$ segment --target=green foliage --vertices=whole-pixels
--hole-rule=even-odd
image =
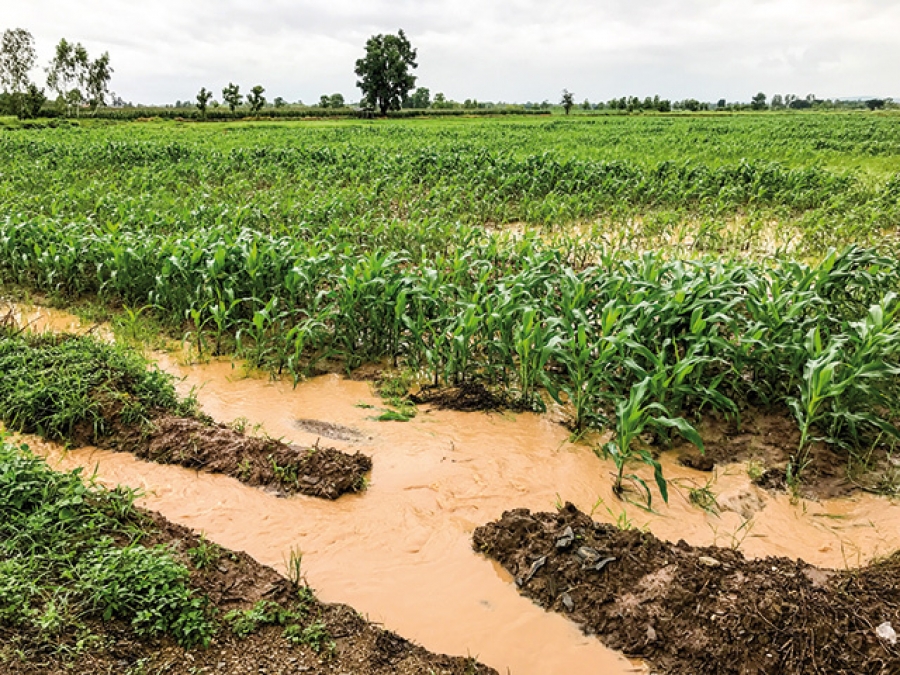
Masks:
[[[20,333],[11,328],[0,328],[0,393],[0,417],[8,428],[18,431],[37,432],[53,440],[67,440],[77,436],[83,441],[93,441],[111,432],[116,423],[142,424],[161,412],[190,415],[195,413],[195,400],[178,400],[171,377],[156,368],[149,368],[146,360],[127,348],[106,344],[91,336],[82,336]]]
[[[308,594],[301,594],[299,600],[293,608],[286,608],[279,604],[268,600],[261,600],[248,610],[232,610],[224,615],[223,620],[235,635],[242,638],[254,633],[264,626],[282,626],[285,639],[294,644],[308,646],[318,653],[326,649],[330,651],[334,649],[334,643],[324,623],[316,620],[307,622],[307,616],[311,599]]]
[[[365,100],[372,108],[377,108],[383,116],[389,110],[399,110],[403,101],[414,87],[416,78],[409,71],[416,68],[416,51],[412,47],[403,30],[399,30],[397,34],[381,34],[370,37],[366,44],[366,55],[356,61],[355,72],[359,79],[356,84],[362,92]]]
[[[208,105],[214,94],[203,86],[196,96],[197,101],[196,105],[200,113],[201,117],[206,117]]]
[[[257,85],[252,88],[250,93],[247,96],[247,102],[250,107],[251,112],[256,113],[260,111],[266,103],[266,99],[264,95],[265,90],[261,85]]]
[[[83,483],[79,470],[69,473],[54,472],[24,446],[15,447],[4,440],[0,442],[0,624],[32,627],[51,644],[59,632],[83,627],[85,621],[121,619],[129,622],[137,635],[169,634],[186,647],[209,642],[214,630],[205,599],[194,595],[189,586],[189,573],[165,546],[145,547],[139,543],[144,526],[133,506],[133,493],[120,489],[109,491]]]
[[[222,97],[224,102],[228,104],[230,111],[233,113],[237,107],[241,105],[243,98],[242,93],[241,95],[239,85],[230,82],[222,91]]]
[[[624,481],[627,477],[642,489],[649,509],[652,505],[652,496],[649,488],[644,479],[636,474],[625,475],[624,471],[628,463],[635,459],[651,467],[654,472],[654,479],[664,501],[668,503],[668,486],[660,464],[647,449],[635,447],[639,437],[648,426],[658,429],[673,428],[703,451],[703,443],[697,431],[683,419],[669,417],[666,408],[659,403],[646,401],[652,380],[648,377],[633,387],[627,398],[620,401],[616,408],[616,438],[603,446],[603,453],[612,458],[617,468],[617,472],[614,484],[614,492],[621,497],[624,491]]]

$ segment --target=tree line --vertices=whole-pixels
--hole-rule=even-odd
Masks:
[[[45,69],[47,88],[56,94],[56,104],[67,112],[85,105],[93,109],[105,104],[113,71],[110,61],[109,52],[105,52],[93,60],[82,43],[73,43],[63,38],[56,46],[53,58]],[[44,89],[31,79],[30,74],[37,62],[34,36],[24,28],[6,29],[0,39],[0,83],[3,89],[0,99],[0,112],[25,117],[36,117],[48,99]]]
[[[439,91],[432,100],[429,88],[416,86],[417,53],[402,29],[396,34],[378,34],[367,39],[364,55],[355,62],[356,83],[362,94],[358,107],[364,112],[384,115],[391,111],[410,110],[483,110],[510,106],[468,99],[460,103],[448,99]],[[72,114],[85,105],[94,110],[106,104],[112,72],[108,51],[93,60],[81,43],[73,43],[63,38],[56,46],[54,57],[45,69],[47,87],[54,93],[57,111]],[[584,110],[605,110],[631,112],[653,111],[663,113],[680,110],[694,112],[709,110],[772,110],[816,108],[868,108],[872,110],[897,106],[891,99],[872,99],[865,101],[824,101],[810,94],[803,99],[793,94],[775,94],[771,101],[760,91],[748,103],[720,100],[713,103],[690,98],[677,101],[662,98],[658,95],[645,97],[625,96],[595,103],[585,99],[579,106]],[[30,32],[21,28],[5,30],[0,41],[0,113],[31,117],[39,115],[47,100],[45,90],[30,80],[30,73],[36,65],[35,41]],[[251,114],[258,114],[268,103],[263,85],[256,84],[245,95],[237,84],[230,82],[221,91],[221,104],[211,91],[202,86],[193,103],[176,101],[176,108],[196,107],[200,118],[206,118],[208,109],[226,105],[232,114],[245,105]],[[322,94],[317,104],[317,108],[338,110],[348,107],[343,94]],[[576,106],[575,94],[564,88],[559,104],[568,115]],[[525,103],[523,110],[550,110],[553,106],[546,100],[539,104]],[[271,105],[279,109],[288,105],[283,97],[275,97]]]

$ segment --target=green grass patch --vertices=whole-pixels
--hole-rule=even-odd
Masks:
[[[176,394],[171,377],[154,367],[148,367],[148,362],[136,352],[125,347],[107,344],[91,336],[32,334],[7,328],[0,330],[0,417],[10,430],[40,434],[51,440],[74,440],[92,442],[110,433],[116,424],[137,425],[145,423],[161,412],[190,416],[197,410],[194,399],[182,400]]]
[[[215,629],[206,598],[195,595],[189,585],[189,572],[165,546],[146,547],[140,542],[148,526],[133,505],[134,494],[126,489],[107,490],[84,480],[80,469],[65,473],[53,471],[25,446],[17,446],[0,438],[0,625],[28,632],[52,646],[61,633],[90,629],[90,623],[118,619],[129,623],[137,636],[171,635],[181,646],[207,645]]]

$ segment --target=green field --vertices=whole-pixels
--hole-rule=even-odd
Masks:
[[[675,433],[701,444],[691,424],[711,409],[736,418],[750,404],[793,415],[802,433],[791,470],[801,474],[810,444],[821,440],[852,455],[893,447],[900,405],[900,306],[894,293],[900,290],[900,117],[888,114],[770,114],[725,116],[665,116],[213,124],[139,123],[0,132],[0,281],[69,302],[83,297],[144,314],[189,339],[200,354],[233,352],[256,366],[301,379],[325,359],[340,359],[349,367],[385,359],[423,381],[484,384],[526,407],[541,408],[549,395],[571,405],[574,427],[614,427],[618,434],[606,450],[622,469],[631,458],[656,463],[634,440],[648,428],[664,443]]]

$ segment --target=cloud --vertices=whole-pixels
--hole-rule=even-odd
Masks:
[[[161,0],[148,4],[121,0],[33,0],[3,8],[4,28],[21,26],[33,31],[44,65],[60,37],[83,42],[93,55],[109,50],[115,70],[112,87],[128,100],[163,103],[190,97],[203,85],[217,92],[231,80],[246,88],[262,82],[269,95],[311,101],[323,93],[341,92],[351,100],[358,96],[352,67],[369,35],[403,28],[419,52],[419,83],[456,99],[473,97],[483,100],[555,100],[563,86],[593,100],[631,94],[686,98],[746,100],[758,90],[837,96],[868,92],[895,96],[894,64],[900,61],[900,5],[892,0],[641,0],[509,0],[501,3],[482,0],[332,0],[326,4],[309,0],[196,0],[190,3]]]

